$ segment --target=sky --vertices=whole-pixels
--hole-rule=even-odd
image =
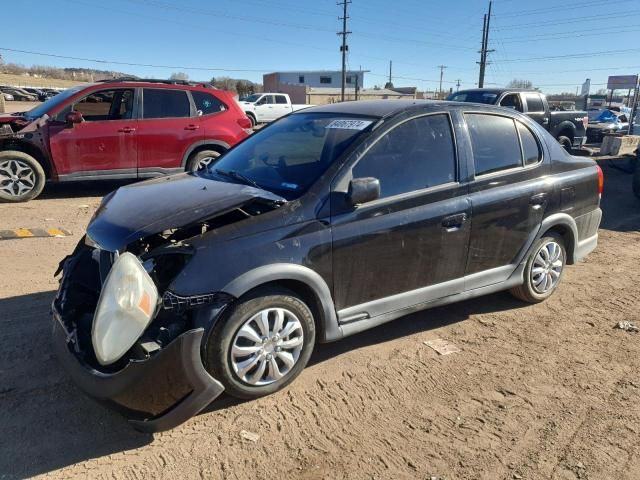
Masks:
[[[161,79],[181,70],[195,80],[208,80],[212,77],[229,76],[262,83],[262,74],[274,71],[341,69],[340,36],[342,7],[332,0],[92,0],[20,0],[19,10],[30,13],[18,21],[4,21],[0,43],[0,52],[5,62],[112,70]],[[572,92],[590,77],[593,91],[606,87],[607,76],[640,73],[640,0],[597,1],[593,0],[495,0],[488,48],[496,50],[490,54],[484,86],[504,86],[512,79],[527,79],[546,93]],[[365,76],[365,87],[383,86],[388,77],[389,61],[393,61],[392,80],[395,86],[416,86],[421,90],[439,89],[440,65],[444,65],[443,89],[470,88],[477,86],[479,52],[483,20],[489,1],[481,0],[352,0],[348,7],[348,68],[370,70]]]

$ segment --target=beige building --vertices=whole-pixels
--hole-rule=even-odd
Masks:
[[[279,84],[276,93],[286,93],[290,96],[292,103],[318,105],[336,103],[341,101],[341,89],[328,87],[311,87],[300,85]],[[399,92],[388,89],[358,89],[357,100],[364,100],[387,99],[412,99],[416,98],[416,93],[409,93]],[[350,101],[356,100],[355,88],[347,88],[345,91],[345,100]]]

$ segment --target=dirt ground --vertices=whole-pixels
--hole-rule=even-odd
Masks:
[[[30,102],[14,101],[5,102],[5,113],[23,112],[27,111],[41,104],[41,102]]]
[[[173,478],[430,479],[639,479],[640,466],[640,335],[613,329],[615,322],[626,320],[640,323],[640,202],[630,193],[630,176],[605,165],[604,217],[598,249],[584,262],[568,268],[558,292],[545,303],[529,307],[503,293],[418,313],[334,344],[317,346],[309,367],[287,390],[250,403],[221,397],[203,413],[174,430],[151,436],[133,431],[121,417],[83,395],[59,367],[51,351],[49,305],[58,282],[52,276],[59,260],[73,249],[101,197],[118,184],[49,186],[40,199],[21,205],[0,205],[0,230],[21,227],[61,227],[74,233],[70,238],[0,240],[0,479],[32,477],[122,479]],[[422,342],[437,338],[443,338],[460,347],[462,352],[441,357]],[[240,436],[242,430],[260,435],[255,443]]]

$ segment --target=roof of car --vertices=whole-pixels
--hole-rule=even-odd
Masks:
[[[535,89],[515,88],[509,88],[503,87],[505,88],[481,88],[469,89],[461,90],[454,93],[473,92],[483,92],[499,94],[507,91],[512,92],[524,92],[541,93]]]
[[[490,110],[498,109],[502,112],[502,108],[496,107],[489,105],[447,101],[425,100],[386,99],[379,100],[349,101],[306,108],[295,113],[328,113],[358,115],[383,118],[396,114],[409,109],[419,109],[436,111],[441,110],[448,110],[452,108],[464,108],[468,109],[470,106]]]

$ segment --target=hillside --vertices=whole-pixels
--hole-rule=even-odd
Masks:
[[[19,87],[34,87],[57,88],[66,88],[85,83],[76,81],[47,78],[39,78],[23,75],[0,73],[0,85],[9,85]]]

